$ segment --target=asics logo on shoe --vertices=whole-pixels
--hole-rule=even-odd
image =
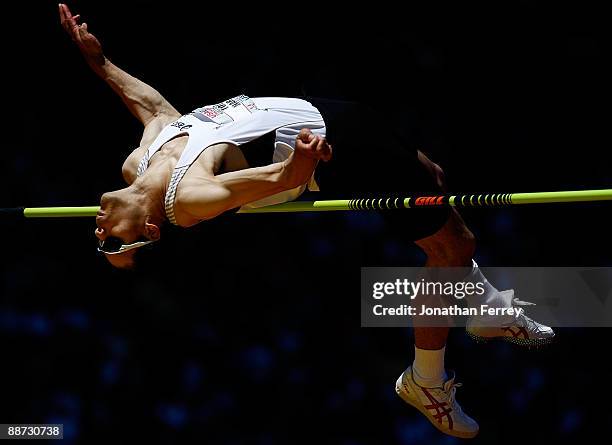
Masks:
[[[448,423],[450,431],[453,429],[453,421],[451,415],[449,414],[453,412],[452,408],[448,408],[448,403],[438,401],[425,387],[420,387],[421,390],[431,403],[428,405],[424,405],[425,408],[432,412],[432,415],[437,422],[441,424],[443,423],[443,418],[445,417]],[[433,410],[437,411],[434,414]]]
[[[509,333],[515,338],[520,338],[529,339],[529,335],[525,328],[516,326],[514,331],[512,327],[508,327],[502,328],[502,330]]]

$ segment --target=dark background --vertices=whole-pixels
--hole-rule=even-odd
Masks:
[[[378,214],[340,212],[326,215],[228,215],[183,231],[171,231],[137,272],[115,271],[96,253],[92,219],[32,220],[22,224],[1,224],[0,327],[1,363],[0,422],[64,423],[66,443],[341,444],[447,444],[460,442],[437,432],[424,417],[394,395],[394,380],[413,359],[411,330],[359,328],[359,275],[361,266],[419,265],[425,257],[400,234],[389,232]],[[609,49],[604,10],[588,2],[492,2],[470,5],[370,3],[349,3],[332,13],[332,4],[220,4],[140,1],[74,1],[69,4],[75,13],[81,13],[115,64],[156,87],[182,112],[243,93],[254,97],[308,95],[357,100],[386,110],[368,131],[384,131],[386,124],[403,130],[446,171],[451,190],[510,192],[608,188],[612,183],[609,158]],[[92,74],[59,24],[56,2],[34,1],[3,5],[2,69],[4,74],[1,206],[96,205],[102,192],[122,187],[120,164],[139,141],[141,128],[107,86]],[[606,436],[611,418],[607,329],[557,329],[557,343],[542,350],[525,350],[503,344],[476,346],[457,328],[449,339],[447,364],[464,384],[457,396],[465,411],[479,421],[482,431],[474,443],[569,443]],[[610,204],[567,204],[464,211],[464,217],[480,241],[476,261],[489,266],[611,266]]]

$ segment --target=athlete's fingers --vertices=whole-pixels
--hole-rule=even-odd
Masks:
[[[316,148],[316,154],[317,158],[322,159],[326,158],[328,156],[329,150],[329,145],[325,137],[321,135],[317,135]]]
[[[87,35],[88,33],[88,28],[87,23],[83,23],[80,27],[79,30],[82,31],[82,32],[81,36],[83,37]]]
[[[67,5],[63,5],[65,9],[65,23],[66,25],[68,30],[74,33],[78,28],[78,21],[81,17],[80,14],[74,15],[74,17],[68,8]]]
[[[300,133],[302,134],[298,135],[297,140],[298,140],[306,145],[310,143],[312,135],[307,133]]]
[[[328,144],[327,141],[325,141],[323,151],[321,160],[328,161],[331,159],[332,150],[331,145]]]
[[[308,144],[311,150],[315,151],[320,140],[319,136],[315,134],[311,133],[310,135],[309,133],[308,139],[309,143]]]
[[[325,161],[329,160],[331,156],[331,149],[325,138],[321,137],[317,145],[316,151],[319,158]]]
[[[65,15],[64,11],[63,6],[62,4],[59,4],[58,7],[60,19],[60,21],[62,24],[63,25],[65,19]]]
[[[69,33],[74,39],[75,30],[78,26],[75,21],[73,17],[68,12],[68,14],[64,12],[63,19],[62,17],[61,23],[64,28],[68,34]]]
[[[326,157],[322,159],[326,162],[327,162],[332,159],[333,150],[332,145],[328,144],[328,153]]]
[[[71,11],[67,4],[63,4],[65,10],[67,14],[68,19],[69,18],[72,18],[73,16]]]
[[[311,157],[315,158],[319,158],[320,156],[320,150],[321,152],[320,146],[322,142],[321,138],[317,135],[316,134],[312,134],[311,136],[310,134],[311,140],[309,143],[305,144],[305,152]]]
[[[314,133],[309,129],[303,128],[296,139],[296,150],[306,156],[315,159],[326,161],[330,160],[332,155],[331,147],[324,136]]]
[[[70,20],[71,20],[62,4],[60,7],[60,16],[61,24],[64,28],[65,30],[69,32],[70,24]]]
[[[66,4],[61,4],[61,8],[63,12],[65,20],[68,20],[72,18],[72,14],[70,10]]]
[[[300,131],[300,132],[296,138],[304,142],[309,142],[312,140],[311,137],[312,133],[310,129],[306,128],[302,128]]]
[[[78,40],[81,41],[85,36],[85,31],[82,26],[78,26],[77,24],[76,31],[78,35]]]
[[[321,152],[323,151],[325,147],[324,148],[326,141],[325,143],[325,139],[321,138],[318,137],[317,140],[316,144],[316,148],[315,148],[317,152]]]

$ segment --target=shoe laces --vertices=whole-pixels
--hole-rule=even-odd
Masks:
[[[446,395],[449,404],[453,409],[457,410],[456,401],[455,399],[457,388],[464,386],[462,383],[455,383],[454,378],[444,383],[443,391]]]
[[[540,330],[538,324],[532,319],[526,315],[524,310],[515,316],[516,323],[520,326],[524,328],[531,332],[539,332]],[[524,301],[516,297],[513,297],[514,293],[513,289],[504,292],[511,292],[512,297],[511,301],[512,307],[529,306],[535,306],[536,303]]]
[[[532,302],[523,301],[516,297],[513,297],[512,300],[512,306],[534,306],[537,304]],[[514,291],[512,288],[512,293],[513,295]]]

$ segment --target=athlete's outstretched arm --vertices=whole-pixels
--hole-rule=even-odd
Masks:
[[[108,83],[113,90],[119,95],[128,108],[146,127],[154,121],[158,124],[166,124],[179,117],[180,113],[155,89],[125,72],[113,64],[105,57],[99,40],[88,31],[88,27],[86,23],[79,24],[80,15],[73,16],[67,5],[59,4],[59,12],[62,25],[66,31],[77,45],[89,65],[96,74]],[[161,125],[152,125],[156,128]]]
[[[297,138],[294,152],[285,161],[261,167],[251,168],[225,173],[206,179],[200,184],[184,187],[177,197],[177,203],[185,211],[193,217],[199,219],[209,219],[226,211],[280,192],[292,189],[308,182],[312,175],[319,160],[328,161],[332,155],[332,148],[323,137],[317,136],[307,129],[303,129]]]

